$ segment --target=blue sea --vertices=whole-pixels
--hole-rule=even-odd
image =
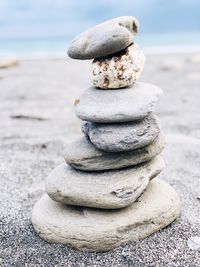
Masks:
[[[137,17],[141,24],[139,36],[135,39],[142,47],[200,46],[200,0],[175,0],[171,1],[161,0],[107,0],[83,0],[4,0],[0,0],[0,55],[17,55],[57,54],[65,55],[67,46],[72,38],[89,27],[101,22],[118,16],[131,15]]]

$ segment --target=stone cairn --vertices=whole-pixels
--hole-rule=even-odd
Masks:
[[[76,115],[84,121],[82,128],[84,135],[67,147],[64,157],[66,162],[55,168],[46,181],[46,194],[37,202],[33,210],[32,219],[33,225],[37,233],[44,239],[50,242],[66,244],[80,250],[97,251],[107,251],[128,241],[141,239],[155,232],[171,223],[178,216],[180,209],[179,197],[172,187],[155,177],[164,169],[164,161],[159,155],[164,147],[164,138],[161,131],[158,118],[152,113],[156,103],[162,94],[162,90],[156,86],[146,83],[136,81],[139,77],[144,66],[145,58],[143,53],[133,40],[138,30],[138,21],[133,17],[119,17],[96,26],[81,34],[73,40],[68,50],[69,57],[76,59],[94,59],[92,63],[92,87],[84,91],[80,99],[75,100],[75,107]]]

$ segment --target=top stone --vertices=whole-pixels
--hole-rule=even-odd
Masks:
[[[105,22],[95,26],[77,36],[75,39],[73,39],[68,49],[68,56],[74,59],[79,59],[83,60],[104,57],[118,52],[129,46],[133,41],[135,35],[137,34],[139,25],[137,19],[131,16],[122,16],[124,17],[119,17]]]

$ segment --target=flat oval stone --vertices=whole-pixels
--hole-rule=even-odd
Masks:
[[[123,152],[117,152],[115,153],[103,151],[96,148],[86,137],[82,137],[73,142],[65,148],[64,157],[66,162],[74,168],[85,171],[96,171],[107,170],[118,169],[139,164],[150,160],[159,154],[163,149],[165,145],[165,140],[163,134],[160,134],[150,145],[134,150]]]
[[[157,117],[153,115],[150,115],[142,120],[133,122],[113,124],[104,124],[87,122],[81,126],[84,133],[88,136],[91,142],[99,149],[110,152],[115,152],[132,150],[140,148],[148,145],[156,139],[160,133],[160,129]]]
[[[134,17],[130,16],[123,16],[125,17],[120,17],[110,20],[106,21],[103,23],[97,25],[82,33],[73,39],[68,49],[68,56],[74,59],[83,59],[81,60],[103,57],[107,56],[120,51],[130,45],[133,41],[134,37],[138,31],[139,23]]]
[[[123,209],[115,210],[106,210],[81,207],[74,207],[55,202],[45,195],[35,204],[32,214],[32,220],[33,226],[39,236],[49,242],[65,244],[80,250],[87,251],[107,251],[127,242],[142,239],[165,227],[175,220],[180,212],[180,201],[178,196],[174,189],[163,181],[155,179],[150,182],[148,187],[138,200],[128,207]]]
[[[105,57],[100,59],[95,59],[92,63],[92,82],[93,86],[98,87],[104,89],[110,89],[115,88],[117,89],[129,86],[136,82],[139,78],[142,72],[144,65],[145,61],[145,57],[141,49],[136,44],[132,44],[120,52],[119,52],[109,57]]]
[[[67,204],[74,205],[92,207],[107,209],[115,209],[125,207],[131,204],[140,196],[147,186],[150,180],[157,176],[164,168],[164,162],[161,157],[158,156],[147,163],[145,163],[135,166],[115,171],[97,172],[83,172],[74,169],[64,163],[53,170],[47,179],[46,184],[46,192],[53,200]]]
[[[137,82],[134,86],[122,89],[112,90],[105,90],[99,89],[92,87],[88,89],[81,95],[80,99],[76,99],[74,103],[75,105],[75,110],[76,114],[80,119],[93,122],[102,123],[107,123],[124,122],[138,120],[142,119],[150,114],[154,109],[156,103],[159,99],[162,94],[162,90],[158,87],[150,84],[141,82]]]

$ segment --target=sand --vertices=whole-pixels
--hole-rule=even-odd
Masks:
[[[157,114],[161,117],[162,127],[167,137],[167,146],[163,155],[166,162],[166,170],[160,177],[171,184],[179,193],[182,200],[182,214],[174,223],[163,230],[141,241],[132,242],[107,253],[95,253],[79,252],[67,247],[56,244],[49,244],[38,237],[34,231],[30,221],[31,211],[34,204],[44,193],[44,182],[46,177],[53,168],[64,161],[62,155],[66,143],[70,142],[78,136],[81,131],[81,123],[76,117],[73,110],[73,100],[77,98],[84,89],[90,86],[90,61],[81,62],[70,60],[21,60],[19,66],[0,70],[0,117],[0,173],[1,177],[0,182],[1,191],[0,198],[0,266],[5,267],[66,266],[71,267],[102,266],[171,267],[200,267],[200,249],[190,249],[190,237],[200,236],[200,178],[199,174],[200,158],[200,60],[192,54],[178,55],[174,54],[148,55],[141,81],[153,83],[161,87],[165,93],[157,108]]]

